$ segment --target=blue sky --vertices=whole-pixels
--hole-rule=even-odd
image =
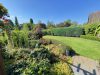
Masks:
[[[34,18],[33,19],[36,24],[40,19],[41,21],[46,23],[49,19],[49,21],[53,21],[54,23],[58,23],[68,19],[71,19],[73,21],[77,21],[78,23],[82,23],[87,22],[88,16],[89,14],[93,12],[98,11],[100,10],[100,0],[0,0],[0,4],[1,2],[9,11],[10,16],[12,17],[10,17],[13,21],[14,19],[14,17],[17,16],[20,23],[27,22],[28,22],[30,18]]]

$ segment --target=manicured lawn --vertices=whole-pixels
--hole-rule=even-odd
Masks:
[[[84,56],[97,60],[95,59],[100,59],[100,42],[91,40],[83,39],[83,38],[69,37],[55,36],[44,36],[44,38],[51,39],[59,41],[64,44],[67,45],[71,46],[76,52],[77,53],[83,56]]]

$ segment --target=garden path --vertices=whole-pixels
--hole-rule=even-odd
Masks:
[[[81,56],[75,56],[71,57],[73,58],[73,64],[71,64],[72,69],[75,75],[100,75],[100,69],[96,68],[98,67],[98,65],[97,61],[91,59]]]

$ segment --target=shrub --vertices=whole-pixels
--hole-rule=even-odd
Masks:
[[[93,23],[95,24],[88,24],[84,25],[85,33],[86,34],[93,34],[94,36],[96,28],[98,27],[98,23]]]
[[[3,49],[2,52],[3,59],[6,59],[7,61],[13,58],[12,54],[10,54],[7,50]]]
[[[30,40],[29,45],[30,48],[35,48],[37,43],[38,45],[39,43],[39,41],[35,40]]]
[[[73,75],[73,73],[71,69],[67,63],[61,62],[56,63],[54,64],[52,69],[51,70],[53,74],[51,75]]]
[[[12,32],[12,37],[13,43],[15,47],[24,47],[24,48],[28,47],[29,43],[28,38],[28,33],[29,32],[25,31],[21,30],[23,31],[15,30]]]
[[[68,27],[60,28],[56,28],[50,29],[46,31],[47,30],[42,31],[44,32],[44,34],[58,36],[63,36],[74,37],[78,37],[83,34],[85,34],[84,29],[82,27],[78,27],[77,25],[77,27],[75,26],[73,27]]]
[[[52,45],[48,45],[47,48],[49,48],[51,53],[52,53],[56,56],[60,56],[61,55],[63,51],[61,45],[60,45],[50,44]]]
[[[22,74],[24,70],[28,65],[28,63],[27,62],[23,60],[20,60],[15,63],[10,65],[7,72],[8,75],[21,75],[21,72]]]
[[[37,59],[37,60],[48,59],[50,60],[51,59],[51,55],[49,51],[47,50],[49,49],[44,48],[41,48],[37,49],[31,53],[31,57]]]
[[[67,46],[61,42],[60,42],[56,40],[52,40],[52,43],[60,46],[57,47],[60,49],[60,53],[61,53],[68,56],[72,56],[76,54],[76,52],[69,46]],[[68,51],[68,54],[65,52]]]
[[[99,24],[95,31],[95,34],[94,35],[98,37],[100,37],[100,26]]]
[[[32,52],[28,50],[24,50],[23,49],[13,52],[13,56],[15,60],[17,60],[24,59],[22,60],[30,58],[30,53]]]
[[[52,41],[51,40],[43,39],[42,37],[39,41],[39,44],[46,45],[52,44]]]
[[[8,41],[7,43],[7,38],[8,38],[6,34],[4,32],[4,36],[0,35],[0,44],[1,42],[2,46],[7,45]]]
[[[21,49],[19,50],[15,50],[13,54],[13,58],[14,56],[13,61],[14,62],[10,62],[10,64],[5,65],[7,66],[6,70],[8,75],[40,75],[49,74],[50,73],[51,63],[50,62],[52,58],[51,59],[51,55],[47,49],[43,48],[36,48],[34,51]],[[10,61],[8,60],[9,61],[4,61],[6,62]]]
[[[5,46],[5,41],[4,40],[0,40],[0,49],[1,47],[1,46]]]
[[[96,37],[97,36],[87,35],[82,35],[79,37],[83,38],[93,40],[100,41],[100,38]]]
[[[36,40],[37,40],[41,38],[42,38],[43,35],[41,26],[35,26],[35,29],[34,27],[32,34],[31,32],[30,39],[31,37]]]
[[[23,75],[47,75],[51,72],[50,71],[51,66],[50,68],[51,64],[50,65],[49,60],[45,59],[44,59],[39,62],[32,62],[29,66],[29,68],[26,68],[23,73]]]
[[[9,56],[9,53],[13,58],[5,58],[6,62],[5,60],[6,66],[6,71],[8,75],[72,75],[73,72],[71,70],[67,63],[61,62],[59,62],[53,59],[54,57],[50,51],[49,49],[42,47],[38,48],[34,48],[34,50],[20,49],[14,49],[14,51],[8,50],[12,52],[10,53],[11,52],[7,52],[8,54],[7,56]],[[6,60],[7,59],[9,60]],[[57,62],[59,63],[56,63]]]

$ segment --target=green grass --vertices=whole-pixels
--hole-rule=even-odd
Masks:
[[[66,45],[68,45],[72,47],[76,52],[77,53],[83,56],[91,58],[96,60],[99,59],[100,59],[100,42],[91,40],[83,39],[83,38],[69,37],[55,36],[43,36],[45,37],[43,38],[56,40]]]

